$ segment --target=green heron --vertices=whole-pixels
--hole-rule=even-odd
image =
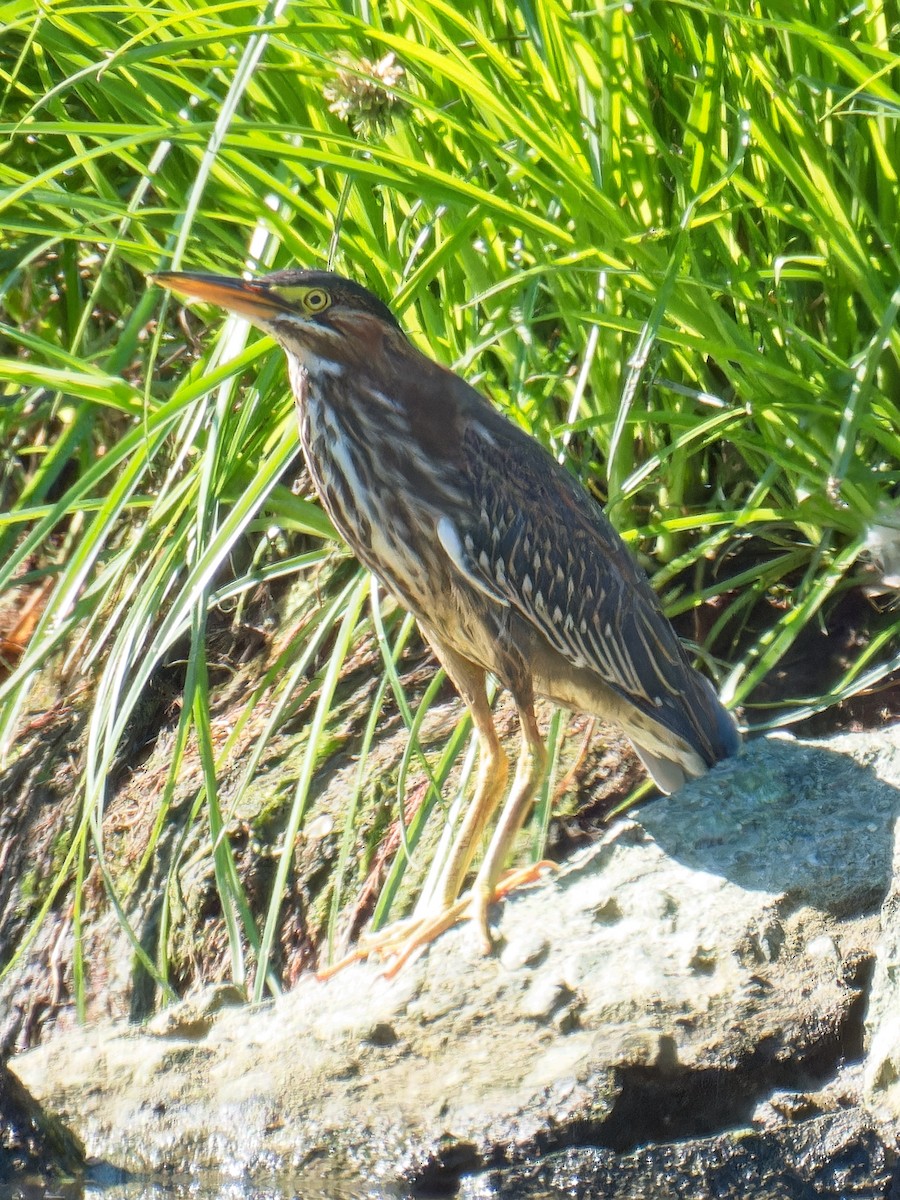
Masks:
[[[273,337],[286,353],[305,460],[325,510],[356,555],[417,618],[422,631],[467,705],[479,736],[480,760],[474,793],[433,894],[395,942],[386,937],[380,946],[404,959],[467,911],[477,925],[486,952],[491,946],[487,915],[511,847],[531,805],[545,767],[546,752],[533,707],[537,696],[620,724],[661,792],[670,792],[739,750],[738,730],[707,679],[692,666],[645,576],[595,501],[546,449],[512,423],[461,378],[415,349],[386,305],[361,285],[331,273],[293,268],[252,280],[197,273],[158,272],[151,279],[194,300],[209,302],[240,315]],[[508,794],[508,761],[494,725],[485,683],[490,673],[512,694],[521,724],[521,750]],[[496,810],[501,812],[470,892],[461,896],[473,857]]]

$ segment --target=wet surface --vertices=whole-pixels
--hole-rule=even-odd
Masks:
[[[139,1177],[122,1178],[121,1173],[94,1168],[82,1182],[40,1184],[24,1182],[20,1184],[0,1182],[0,1200],[189,1200],[322,1200],[413,1200],[411,1192],[386,1184],[347,1179],[311,1170],[279,1177],[268,1185],[255,1182],[223,1179],[221,1175],[210,1177],[199,1176],[170,1179]],[[417,1193],[414,1200],[429,1200],[427,1196]]]

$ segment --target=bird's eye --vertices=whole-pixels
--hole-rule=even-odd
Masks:
[[[327,308],[330,302],[328,294],[324,290],[318,289],[311,289],[306,294],[304,298],[304,305],[309,312],[315,313],[320,312]]]

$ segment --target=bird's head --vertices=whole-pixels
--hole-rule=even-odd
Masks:
[[[333,273],[318,270],[288,269],[253,279],[189,272],[154,272],[149,280],[194,300],[208,302],[241,316],[276,339],[290,355],[302,360],[312,357],[341,364],[360,361],[377,354],[385,334],[405,340],[398,323],[388,307],[363,286]]]

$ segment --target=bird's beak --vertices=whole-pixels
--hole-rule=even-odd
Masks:
[[[147,276],[149,281],[195,300],[211,303],[243,317],[247,320],[265,329],[276,315],[285,312],[285,302],[264,280],[245,280],[240,278],[195,272],[160,271]]]

